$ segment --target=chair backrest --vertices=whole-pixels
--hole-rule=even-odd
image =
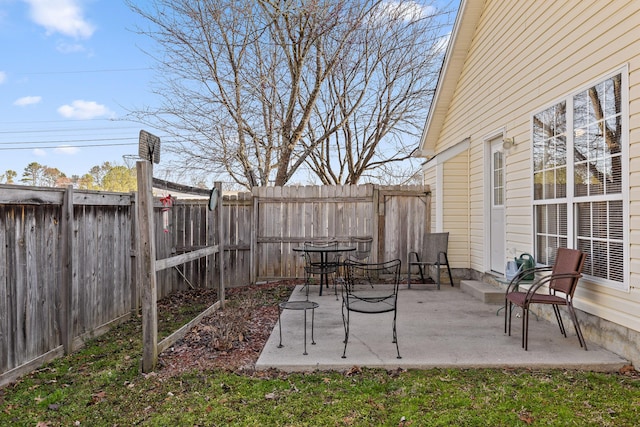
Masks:
[[[322,248],[337,249],[338,245],[338,242],[334,240],[328,241],[310,241],[304,242],[303,246],[305,249]],[[305,260],[308,266],[314,263],[320,263],[322,259],[322,256],[320,252],[310,251],[305,250],[304,252]],[[328,252],[325,258],[326,262],[333,262],[340,258],[340,252]]]
[[[422,262],[430,263],[443,262],[442,258],[439,259],[441,253],[448,253],[448,242],[449,232],[441,232],[439,233],[429,233],[425,234],[424,239],[423,250],[421,254],[420,254]]]
[[[349,256],[359,261],[366,260],[370,257],[373,239],[370,237],[363,238],[355,237],[351,237],[350,240],[351,245],[355,246],[356,250]]]
[[[586,254],[577,249],[558,248],[555,261],[552,270],[552,275],[575,274],[573,277],[565,277],[551,280],[549,284],[550,291],[558,291],[572,297],[582,272],[583,266],[586,259]]]
[[[378,263],[364,263],[349,259],[345,262],[346,270],[345,291],[349,294],[354,294],[359,292],[363,292],[367,294],[380,293],[387,295],[397,295],[400,281],[400,276],[401,262],[399,259]]]

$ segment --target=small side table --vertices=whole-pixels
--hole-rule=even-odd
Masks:
[[[311,338],[311,344],[315,345],[313,330],[314,326],[314,318],[315,308],[319,307],[318,303],[311,301],[286,301],[278,304],[279,310],[279,328],[280,342],[277,348],[282,348],[282,337],[281,314],[283,310],[304,310],[304,350],[303,355],[308,355],[306,346],[307,338],[307,310],[312,310]]]

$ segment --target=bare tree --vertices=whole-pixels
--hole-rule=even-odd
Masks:
[[[380,0],[153,0],[147,8],[129,2],[130,7],[149,21],[149,28],[140,30],[158,43],[162,50],[155,55],[161,76],[155,89],[164,101],[161,108],[135,111],[139,120],[153,124],[172,135],[171,150],[179,156],[182,167],[212,175],[225,175],[244,187],[287,184],[305,163],[325,182],[357,182],[368,169],[408,156],[405,139],[417,125],[417,118],[426,114],[434,67],[433,43],[438,43],[428,17],[406,18],[407,5],[416,5],[413,1],[398,0],[392,3]],[[380,156],[378,147],[383,140],[401,144],[392,150],[392,155]]]
[[[385,2],[380,5],[358,31],[358,35],[329,79],[310,123],[307,136],[303,141],[319,146],[304,160],[324,184],[355,184],[362,180],[370,181],[403,183],[415,180],[418,165],[407,167],[417,143],[437,80],[443,53],[442,25],[446,25],[446,20],[433,9],[419,7],[413,2]]]

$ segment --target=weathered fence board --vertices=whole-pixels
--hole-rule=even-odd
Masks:
[[[0,278],[2,278],[0,297],[0,340],[2,344],[0,360],[2,370],[10,369],[36,358],[60,345],[59,336],[57,332],[57,313],[55,306],[57,295],[57,218],[59,218],[59,208],[51,204],[37,205],[0,205],[1,231],[3,235],[3,255],[0,267]]]
[[[130,287],[131,197],[125,194],[88,192],[69,192],[65,190],[17,186],[0,186],[0,238],[2,242],[0,260],[0,385],[63,352],[70,351],[82,344],[83,340],[94,335],[118,319],[129,314],[132,308]]]
[[[61,238],[65,190],[5,185],[0,185],[0,344],[0,386],[12,378],[62,353],[63,341],[67,351],[77,348],[86,339],[102,332],[142,306],[135,261],[139,253],[135,213],[135,195],[74,190],[69,194],[72,201],[70,227],[71,249],[65,249],[61,242],[70,240]],[[158,272],[157,288],[158,298],[194,286],[218,286],[222,264],[225,286],[242,286],[253,282],[283,278],[303,277],[303,259],[293,249],[309,239],[333,238],[346,243],[352,237],[373,237],[372,259],[406,258],[407,252],[421,247],[424,234],[429,230],[430,195],[428,188],[423,186],[387,187],[368,184],[360,186],[301,186],[256,188],[251,192],[223,196],[220,227],[207,208],[207,200],[177,200],[167,212],[166,232],[160,200],[154,200],[153,210],[156,259],[160,260],[208,246],[221,245],[223,252],[187,262]],[[61,311],[66,299],[68,308],[66,318]],[[63,292],[63,282],[72,284]],[[66,264],[71,270],[65,274]]]
[[[299,254],[293,248],[313,239],[333,239],[346,243],[353,237],[373,237],[373,259],[406,259],[408,251],[407,246],[410,241],[420,247],[424,233],[429,228],[429,192],[426,186],[396,186],[382,187],[369,184],[360,186],[304,186],[255,188],[253,191],[256,227],[254,277],[259,281],[279,278],[304,277],[303,264]]]

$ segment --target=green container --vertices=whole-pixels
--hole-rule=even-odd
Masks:
[[[518,257],[514,258],[518,268],[522,271],[535,268],[535,261],[532,255],[527,253],[523,253]],[[522,280],[534,280],[535,276],[533,271],[522,277]]]

